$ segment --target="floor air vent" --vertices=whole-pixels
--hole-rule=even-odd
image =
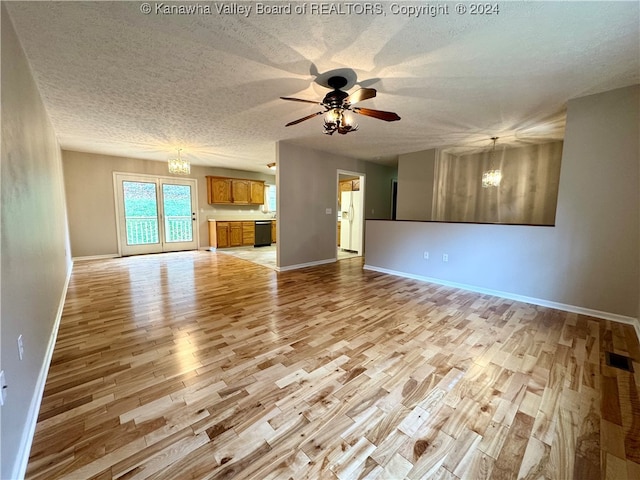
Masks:
[[[633,367],[631,358],[611,352],[606,351],[605,354],[606,364],[613,367],[626,371],[633,372]]]

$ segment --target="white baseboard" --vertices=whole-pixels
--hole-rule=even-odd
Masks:
[[[103,255],[87,256],[77,257],[73,257],[72,261],[83,261],[94,260],[109,259],[114,258],[118,258],[121,256],[118,254],[107,254]]]
[[[275,271],[281,272],[298,269],[314,266],[322,265],[325,264],[337,262],[337,258],[328,259],[311,262],[281,267],[275,267]]]
[[[640,320],[636,318],[621,315],[562,303],[495,290],[429,277],[402,272],[365,264],[364,269],[417,280],[461,289],[478,293],[486,294],[498,297],[551,308],[568,312],[582,314],[594,317],[631,325],[634,327],[638,339],[640,339]]]
[[[47,348],[45,353],[45,357],[40,370],[28,412],[25,424],[12,474],[10,478],[21,479],[25,477],[31,447],[34,435],[49,368],[55,346],[68,288],[73,268],[73,260],[69,266],[60,299],[53,327]]]

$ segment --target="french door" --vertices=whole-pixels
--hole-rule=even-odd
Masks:
[[[114,173],[114,179],[117,202],[118,230],[120,251],[123,256],[141,254],[198,249],[196,213],[196,179],[181,179]]]

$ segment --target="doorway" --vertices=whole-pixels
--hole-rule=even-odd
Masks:
[[[196,210],[197,188],[196,179],[178,179],[167,177],[114,173],[114,187],[116,194],[116,207],[118,242],[121,256],[188,250],[198,249],[198,240]]]
[[[365,175],[361,173],[338,170],[338,197],[337,210],[338,214],[336,235],[337,239],[337,258],[340,259],[356,256],[362,256],[364,247],[364,207]]]
[[[398,182],[397,184],[397,179],[393,179],[392,182],[392,188],[391,209],[391,218],[392,220],[396,220],[397,214],[397,193],[398,187],[397,189]]]

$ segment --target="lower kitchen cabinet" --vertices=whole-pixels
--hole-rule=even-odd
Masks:
[[[243,246],[250,246],[254,245],[255,239],[255,223],[252,221],[209,221],[209,245],[216,248],[223,248]]]
[[[244,246],[250,246],[255,244],[255,222],[251,221],[246,222],[242,222],[242,241]]]
[[[276,226],[276,220],[272,220],[271,223],[271,241],[272,243],[276,243],[277,237],[276,231],[277,233]]]
[[[229,226],[229,222],[215,222],[209,221],[209,243],[211,247],[221,248],[230,247]]]
[[[229,222],[230,240],[230,246],[233,247],[238,246],[242,246],[243,242],[242,222]]]

